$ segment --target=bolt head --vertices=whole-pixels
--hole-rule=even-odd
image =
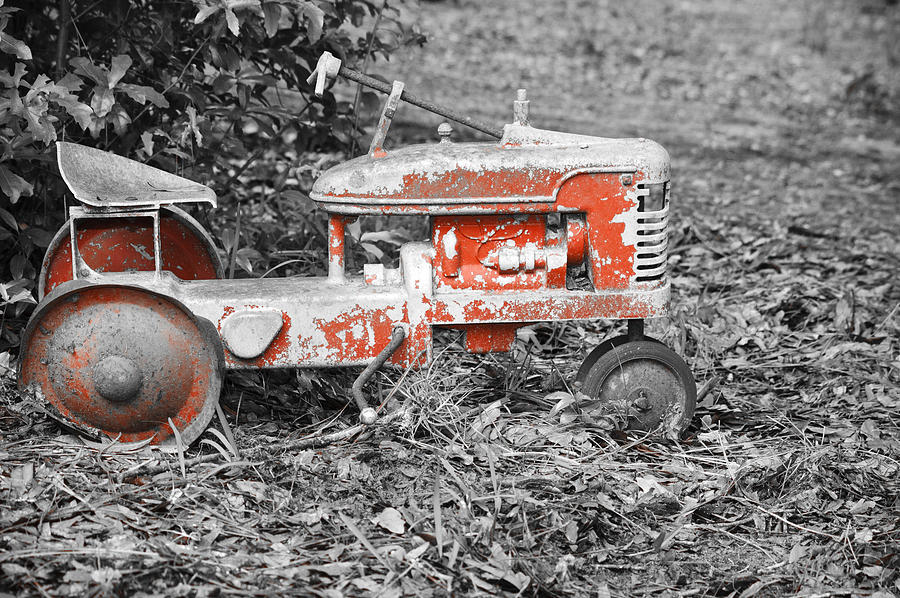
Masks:
[[[453,129],[451,125],[447,122],[442,122],[438,127],[437,131],[440,137],[442,142],[449,141],[450,136],[452,135]]]

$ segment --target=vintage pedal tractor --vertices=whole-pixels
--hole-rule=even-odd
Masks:
[[[330,169],[317,180],[310,196],[329,217],[328,277],[226,280],[211,238],[178,204],[217,202],[209,187],[112,154],[69,143],[57,143],[60,172],[80,206],[70,208],[69,219],[49,246],[40,276],[40,302],[23,335],[18,377],[20,389],[41,396],[53,413],[83,431],[128,442],[192,442],[212,419],[225,369],[303,367],[368,366],[352,388],[364,424],[377,418],[361,392],[365,382],[386,360],[401,366],[424,366],[432,360],[432,331],[439,326],[465,331],[465,348],[476,353],[509,350],[519,327],[538,321],[627,318],[629,334],[606,341],[588,354],[572,386],[581,393],[605,403],[623,426],[675,436],[686,430],[694,410],[697,390],[690,370],[676,353],[643,334],[643,320],[665,315],[671,289],[666,270],[670,158],[660,145],[645,139],[610,139],[536,129],[528,123],[528,102],[522,90],[514,104],[514,122],[500,130],[414,97],[398,82],[388,85],[343,66],[327,52],[310,78],[320,95],[328,79],[340,75],[389,94],[369,152]],[[369,263],[360,277],[348,274],[344,268],[345,226],[356,217],[374,214],[420,215],[430,220],[430,240],[403,245],[398,270]],[[440,142],[386,151],[382,146],[393,116],[402,100],[497,137],[499,142],[456,143],[446,122],[439,127]]]

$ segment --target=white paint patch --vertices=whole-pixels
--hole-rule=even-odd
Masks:
[[[442,243],[445,256],[450,259],[455,258],[458,254],[457,246],[458,242],[454,229],[450,229],[442,238]]]

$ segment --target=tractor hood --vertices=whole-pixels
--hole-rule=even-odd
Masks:
[[[443,143],[414,145],[376,155],[365,155],[340,164],[325,172],[316,182],[310,195],[319,206],[329,212],[352,214],[396,213],[400,214],[481,211],[478,204],[552,202],[561,184],[575,174],[587,172],[634,173],[637,181],[648,183],[664,182],[669,179],[669,156],[658,143],[644,139],[616,139],[578,135],[542,130],[512,123],[504,128],[504,135],[499,143]]]

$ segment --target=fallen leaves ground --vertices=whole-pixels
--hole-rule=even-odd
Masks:
[[[410,86],[489,120],[505,120],[510,91],[524,82],[532,92],[536,125],[595,134],[640,134],[660,140],[673,154],[675,216],[670,267],[676,294],[670,319],[651,323],[649,330],[684,354],[705,392],[686,440],[677,443],[607,432],[561,394],[585,353],[615,331],[611,324],[540,324],[524,329],[513,353],[477,358],[464,353],[455,334],[440,335],[436,361],[426,372],[385,372],[376,391],[403,415],[373,431],[326,444],[309,439],[352,428],[357,414],[339,409],[353,373],[233,376],[223,402],[239,454],[229,453],[227,437],[211,431],[185,455],[97,445],[69,435],[16,393],[6,375],[0,417],[0,595],[211,595],[398,596],[402,595],[671,596],[890,596],[900,594],[900,355],[900,311],[898,89],[897,6],[874,2],[796,3],[768,0],[757,3],[647,2],[628,3],[561,2],[425,3],[421,17],[432,38],[429,47],[392,67]],[[404,129],[412,136],[430,120],[410,116]]]

